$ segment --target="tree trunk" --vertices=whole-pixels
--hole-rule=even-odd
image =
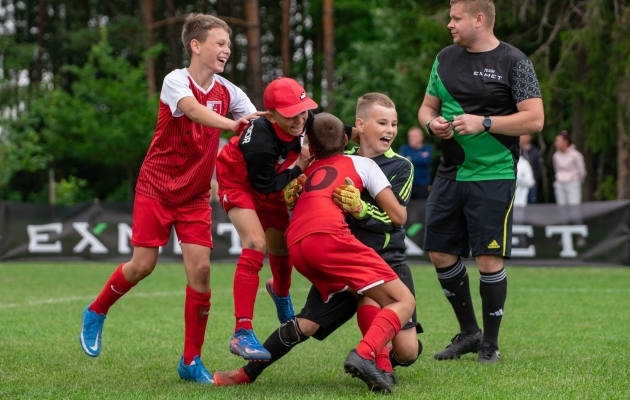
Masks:
[[[617,132],[618,139],[617,142],[617,199],[630,199],[630,132],[627,128],[630,121],[630,73],[626,75],[619,86],[618,95]]]
[[[247,22],[246,34],[247,40],[247,53],[248,57],[247,62],[247,87],[249,96],[256,108],[260,110],[264,108],[263,104],[262,75],[262,60],[260,40],[260,31],[259,4],[258,0],[244,0],[244,6],[245,18]]]
[[[181,57],[182,51],[182,46],[180,36],[175,24],[171,23],[167,25],[167,31],[171,64],[172,62],[171,69],[177,69],[182,67],[182,61]],[[169,18],[176,18],[176,8],[174,4],[174,0],[166,0],[166,4],[167,14]]]
[[[334,89],[334,13],[333,0],[323,0],[323,46],[325,66],[325,70],[327,98],[326,110],[332,110],[334,106],[332,99],[332,93]]]
[[[290,24],[290,10],[291,0],[282,0],[282,19],[281,42],[281,54],[282,70],[283,76],[290,76],[291,63],[291,59]]]
[[[571,135],[572,141],[575,146],[584,156],[585,168],[588,173],[582,185],[582,201],[592,201],[593,199],[595,177],[593,176],[594,166],[593,155],[590,150],[585,149],[586,133],[582,116],[583,116],[583,102],[581,98],[576,95],[573,100],[572,106],[571,125]]]
[[[140,0],[140,4],[144,22],[146,29],[146,33],[145,46],[147,50],[153,46],[153,11],[154,5],[153,0]],[[150,95],[154,95],[156,92],[154,59],[147,53],[145,60],[146,76]]]
[[[46,4],[45,0],[39,0],[38,5],[38,25],[37,42],[38,46],[34,80],[39,83],[42,79],[43,62],[42,57],[45,48],[44,37],[45,22],[47,13],[46,12]]]

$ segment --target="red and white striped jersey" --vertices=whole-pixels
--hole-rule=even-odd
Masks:
[[[172,71],[165,77],[161,91],[157,123],[154,136],[140,171],[136,187],[136,192],[171,206],[193,207],[207,205],[209,201],[209,192],[217,155],[220,133],[220,129],[208,127],[192,121],[176,106],[183,97],[193,96],[201,104],[224,116],[229,112],[237,119],[257,111],[245,93],[238,87],[219,75],[214,75],[213,83],[206,90],[199,86],[185,68]]]

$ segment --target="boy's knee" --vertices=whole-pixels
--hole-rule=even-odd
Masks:
[[[245,248],[257,251],[263,253],[265,253],[267,248],[266,240],[264,236],[260,237],[256,237],[246,238],[241,241],[243,241],[242,246],[243,244],[243,248]]]

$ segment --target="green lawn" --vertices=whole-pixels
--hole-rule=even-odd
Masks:
[[[160,263],[153,274],[112,307],[105,324],[102,355],[95,360],[83,354],[78,341],[82,310],[96,295],[116,265],[105,263],[0,263],[0,398],[21,399],[65,398],[70,399],[183,399],[200,398],[235,399],[318,399],[374,397],[358,379],[352,379],[343,372],[343,362],[349,350],[357,344],[361,334],[353,320],[322,343],[311,339],[271,367],[253,385],[227,388],[205,387],[179,380],[176,369],[183,342],[183,305],[185,280],[182,265]],[[630,398],[630,268],[554,268],[508,267],[508,296],[500,339],[502,361],[496,365],[478,365],[473,354],[456,361],[434,361],[432,354],[446,345],[458,329],[453,313],[438,284],[433,267],[414,266],[419,318],[426,331],[421,336],[425,350],[413,367],[397,369],[399,385],[394,388],[393,398],[428,399],[575,399]],[[214,264],[212,268],[212,303],[203,358],[208,370],[233,369],[244,363],[229,353],[228,343],[233,328],[231,283],[234,269],[232,265]],[[262,274],[254,324],[261,342],[278,326],[275,309],[264,289],[263,281],[271,274],[266,266]],[[309,284],[295,272],[292,292],[297,309],[303,304]],[[470,267],[473,296],[479,320],[478,272]]]

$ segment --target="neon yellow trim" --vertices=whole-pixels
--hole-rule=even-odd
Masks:
[[[507,227],[508,219],[509,215],[512,210],[515,196],[515,192],[514,191],[508,210],[504,219],[503,240],[503,247],[502,256],[506,256],[507,244],[506,245],[507,238]]]

